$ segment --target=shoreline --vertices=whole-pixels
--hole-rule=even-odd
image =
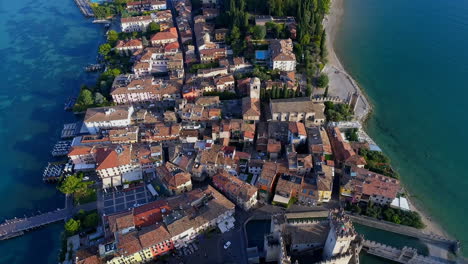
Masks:
[[[329,75],[331,85],[335,84],[338,86],[331,90],[332,95],[342,97],[351,91],[351,89],[356,89],[362,106],[360,108],[358,102],[356,120],[364,125],[372,113],[373,111],[373,106],[369,103],[370,101],[365,92],[346,71],[338,57],[335,51],[334,46],[336,35],[344,13],[344,0],[332,0],[331,3],[330,13],[324,18],[324,28],[327,34],[326,42],[328,54],[328,62],[323,71]],[[448,238],[452,238],[441,226],[440,224],[432,220],[427,212],[423,208],[420,201],[416,201],[410,198],[411,194],[405,189],[406,196],[410,204],[411,209],[419,214],[426,227],[422,229],[425,233],[440,235]],[[436,253],[432,245],[427,244],[431,253]],[[344,75],[347,79],[348,84],[343,82],[343,77]]]

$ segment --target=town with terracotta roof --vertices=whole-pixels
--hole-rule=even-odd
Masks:
[[[303,29],[293,16],[273,16],[262,14],[233,18],[231,10],[237,1],[205,0],[144,0],[125,3],[120,15],[113,18],[118,27],[107,32],[109,52],[101,45],[99,51],[106,69],[95,88],[82,88],[74,110],[79,122],[65,125],[61,143],[53,150],[66,161],[50,163],[43,175],[46,181],[56,181],[74,210],[66,220],[62,252],[63,263],[91,264],[172,263],[358,263],[361,249],[369,251],[369,242],[355,230],[352,221],[376,221],[414,229],[421,228],[419,216],[413,211],[405,197],[405,191],[388,159],[353,116],[356,105],[355,95],[350,94],[348,101],[326,96],[326,86],[322,88],[307,66],[311,50],[320,49],[320,39],[303,37]],[[253,240],[248,231],[249,221],[268,220],[272,224]],[[95,103],[82,104],[84,89],[90,89]],[[240,33],[236,25],[245,17],[245,32]],[[227,9],[236,26],[225,22]],[[313,48],[300,46],[312,41],[317,42]],[[90,226],[90,214],[95,218]],[[98,94],[105,98],[98,102]]]

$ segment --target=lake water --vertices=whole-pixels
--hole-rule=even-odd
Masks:
[[[468,231],[463,224],[468,210],[468,179],[465,166],[468,162],[468,138],[466,134],[468,127],[468,116],[465,108],[468,95],[468,67],[466,63],[468,59],[468,2],[460,0],[443,1],[437,0],[398,0],[386,1],[364,0],[345,0],[345,16],[335,44],[337,53],[347,70],[360,84],[369,96],[376,109],[367,125],[367,130],[384,151],[392,160],[395,167],[400,173],[404,184],[418,202],[422,203],[426,211],[452,235],[461,241],[463,245],[468,245]]]
[[[47,185],[42,182],[42,172],[50,157],[51,147],[59,138],[63,123],[74,120],[73,114],[63,112],[64,102],[69,96],[76,95],[82,83],[92,83],[95,77],[86,75],[83,71],[84,66],[95,61],[97,48],[104,32],[102,26],[93,24],[83,17],[72,0],[17,0],[15,1],[1,1],[0,6],[0,71],[3,77],[0,87],[0,144],[2,176],[0,207],[0,220],[34,214],[39,210],[44,212],[64,206],[64,197],[58,193],[54,185]],[[59,239],[63,224],[58,223],[14,239],[0,242],[0,263],[56,263],[59,246]]]

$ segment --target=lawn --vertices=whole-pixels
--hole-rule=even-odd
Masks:
[[[97,201],[97,195],[96,190],[92,189],[89,189],[87,193],[83,196],[77,197],[76,196],[74,200],[75,204],[75,205],[84,204]]]

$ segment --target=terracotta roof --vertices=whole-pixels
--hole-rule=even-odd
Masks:
[[[121,23],[127,23],[136,22],[152,20],[151,16],[136,16],[138,17],[133,17],[121,18]]]
[[[117,49],[133,47],[141,47],[142,49],[142,41],[138,39],[131,39],[127,41],[119,40],[116,46]]]
[[[233,83],[235,80],[233,75],[231,74],[227,75],[226,75],[218,77],[215,78],[214,81],[216,85],[223,85],[227,83]]]
[[[257,193],[257,189],[253,186],[247,183],[232,175],[225,171],[223,171],[213,176],[213,184],[222,191],[229,195],[227,196],[236,197],[236,199],[240,199],[244,202],[248,201]]]
[[[281,143],[278,141],[274,139],[270,139],[268,140],[267,151],[269,153],[279,153],[281,150]]]
[[[178,37],[177,31],[176,28],[173,27],[168,30],[169,31],[159,32],[157,33],[151,37],[151,41],[167,40],[172,39],[177,39]]]
[[[394,199],[401,188],[398,180],[382,175],[375,173],[369,171],[368,175],[365,178],[364,182],[362,186],[362,193],[370,196],[375,195],[382,196],[390,199]]]
[[[300,122],[290,122],[288,125],[289,131],[294,134],[299,135],[301,135],[306,136],[306,132],[304,124]]]
[[[123,235],[119,235],[119,242],[117,248],[118,252],[123,255],[128,256],[138,252],[142,250],[143,248],[139,240],[138,233],[136,232],[131,232]]]
[[[165,176],[163,179],[164,183],[165,182],[169,189],[177,190],[179,187],[188,183],[189,182],[191,182],[191,176],[189,173],[185,172],[181,172],[174,175],[170,174]]]
[[[258,99],[252,99],[248,97],[244,97],[242,100],[242,115],[245,117],[256,117],[256,116],[260,117],[260,100]]]
[[[125,212],[108,216],[107,220],[109,224],[109,227],[112,232],[116,232],[120,230],[135,226],[133,215],[131,211],[127,211]]]
[[[130,164],[131,162],[131,145],[122,145],[124,146],[102,147],[96,149],[96,163],[97,167],[96,170],[108,169]]]
[[[139,237],[140,243],[143,248],[148,248],[152,246],[171,239],[172,238],[167,229],[163,225],[159,224],[158,225],[150,226],[145,228],[140,231],[139,232]]]
[[[90,246],[92,247],[83,248],[79,249],[76,253],[76,264],[101,264],[102,262],[98,255],[99,254],[97,246]]]
[[[196,99],[195,104],[199,105],[208,106],[213,105],[217,105],[220,103],[219,96],[201,96]]]
[[[73,146],[70,150],[68,154],[69,158],[71,156],[83,155],[90,154],[93,148],[89,146]]]
[[[277,61],[296,61],[296,58],[294,53],[293,52],[293,44],[291,39],[281,40],[274,39],[276,40],[270,40],[270,48],[271,56],[272,60]]]
[[[173,50],[175,50],[179,49],[180,45],[179,47],[179,42],[175,41],[177,42],[173,42],[166,44],[164,48],[166,52]]]

